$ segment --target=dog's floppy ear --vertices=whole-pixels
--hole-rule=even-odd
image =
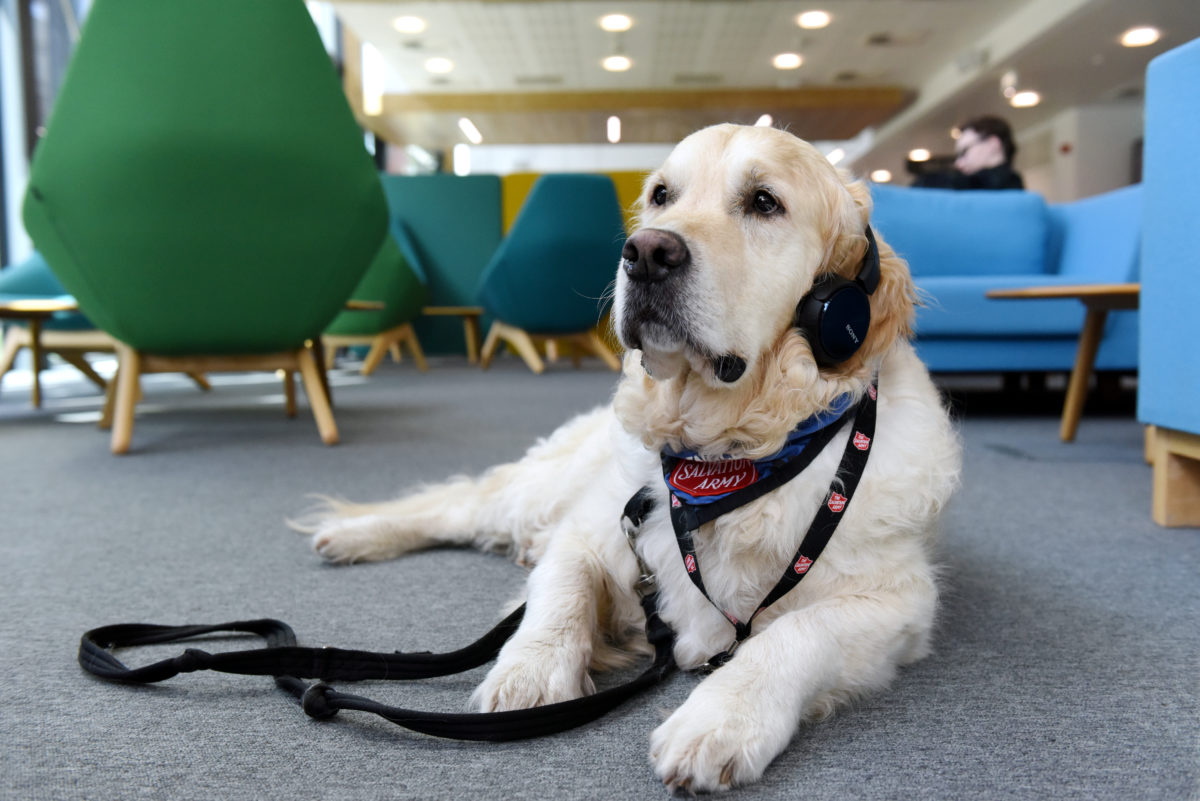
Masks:
[[[918,294],[906,264],[885,241],[877,229],[873,229],[879,252],[880,266],[880,279],[878,287],[870,297],[871,323],[865,342],[850,360],[837,369],[850,373],[882,356],[898,338],[908,338],[912,336]],[[860,181],[852,180],[847,172],[839,170],[846,192],[840,209],[835,210],[828,270],[851,279],[859,272],[868,242],[862,232],[870,220],[872,204],[868,188]]]

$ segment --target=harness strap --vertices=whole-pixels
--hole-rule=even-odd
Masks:
[[[643,673],[631,681],[590,696],[527,709],[487,713],[435,713],[389,706],[361,696],[340,692],[325,682],[331,680],[408,680],[448,675],[476,667],[492,660],[520,624],[525,607],[520,607],[475,643],[450,653],[381,653],[331,648],[297,647],[294,631],[283,621],[264,619],[209,625],[166,626],[147,624],[121,624],[93,629],[82,636],[78,659],[84,670],[106,680],[131,683],[155,683],[182,673],[207,670],[244,675],[273,675],[277,685],[298,699],[304,712],[315,719],[326,719],[343,709],[373,713],[407,729],[439,737],[478,741],[503,741],[550,735],[595,720],[636,694],[666,677],[676,669],[673,657],[674,634],[657,614],[657,593],[641,598],[647,621],[647,637],[655,648],[655,659]],[[184,641],[220,632],[246,633],[264,637],[267,648],[215,653],[189,648],[178,656],[138,668],[127,668],[109,649]],[[310,685],[300,678],[316,678],[322,680]]]
[[[740,643],[750,635],[753,620],[801,581],[824,550],[847,509],[866,467],[875,434],[877,388],[872,383],[854,411],[854,425],[830,488],[797,551],[780,579],[747,620],[743,621],[723,608],[712,599],[703,583],[695,542],[695,534],[701,523],[716,518],[708,509],[697,510],[685,504],[678,506],[672,503],[671,518],[681,556],[689,578],[709,602],[729,620],[735,631],[735,640],[727,650],[712,657],[706,665],[711,668],[719,667],[729,660]],[[721,500],[718,514],[723,514],[764,495],[755,484]],[[820,444],[822,449],[850,415],[849,409],[841,420],[825,429],[828,433]],[[810,463],[820,449],[813,449],[804,465]]]

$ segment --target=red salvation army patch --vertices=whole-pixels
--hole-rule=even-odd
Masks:
[[[853,438],[853,444],[859,451],[866,451],[870,444],[871,439],[861,432],[856,432]]]
[[[848,499],[844,496],[836,492],[832,492],[828,504],[829,509],[837,514],[843,511],[847,503]]]
[[[724,494],[750,486],[758,479],[758,473],[752,461],[744,459],[707,462],[680,460],[667,480],[673,488],[692,496],[710,496]]]

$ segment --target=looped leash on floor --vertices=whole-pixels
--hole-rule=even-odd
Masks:
[[[198,670],[274,677],[277,685],[298,699],[303,711],[314,719],[327,719],[346,709],[372,713],[405,728],[433,736],[474,741],[505,741],[543,736],[571,729],[596,719],[674,672],[674,633],[658,614],[656,578],[640,557],[635,540],[644,520],[654,509],[656,492],[645,486],[627,502],[621,522],[641,574],[635,586],[646,616],[646,636],[656,651],[652,664],[634,680],[589,696],[532,708],[488,713],[435,713],[395,707],[335,689],[328,681],[410,680],[457,674],[492,661],[519,626],[525,611],[524,604],[473,644],[449,653],[390,653],[299,646],[292,628],[279,620],[263,619],[208,625],[119,624],[92,629],[81,637],[78,659],[84,670],[108,681],[131,683],[153,683]],[[694,532],[704,522],[764,494],[800,472],[828,442],[844,420],[854,415],[855,425],[826,500],[780,582],[746,622],[722,610],[737,630],[732,647],[711,659],[707,667],[714,669],[728,661],[737,645],[750,634],[750,621],[800,581],[820,554],[835,529],[864,470],[874,431],[876,389],[872,385],[859,404],[822,427],[829,432],[814,436],[815,445],[802,460],[773,466],[774,478],[717,497],[717,502],[699,510],[680,500],[680,490],[668,481],[672,521],[688,575],[707,599],[694,546]],[[129,668],[113,655],[112,649],[179,642],[217,633],[253,634],[265,639],[265,648],[213,653],[190,647],[178,656],[137,668]]]
[[[443,654],[419,653],[388,653],[297,646],[293,629],[279,620],[265,619],[200,626],[166,626],[142,624],[122,624],[93,629],[81,637],[79,662],[86,671],[113,682],[157,683],[182,673],[206,670],[236,674],[274,676],[277,685],[298,699],[305,713],[318,720],[331,717],[341,710],[356,710],[375,714],[405,728],[438,737],[482,741],[502,741],[542,736],[570,729],[600,717],[632,696],[663,679],[675,669],[672,632],[657,615],[655,594],[642,599],[647,618],[647,634],[655,648],[654,662],[640,675],[631,681],[590,696],[534,708],[490,713],[435,713],[388,706],[364,697],[337,691],[327,681],[409,680],[456,674],[492,660],[523,619],[523,605],[476,642],[460,650]],[[216,633],[246,633],[261,636],[267,643],[265,648],[216,653],[189,648],[180,655],[138,668],[127,668],[109,649],[176,642]],[[304,678],[320,680],[308,685]]]

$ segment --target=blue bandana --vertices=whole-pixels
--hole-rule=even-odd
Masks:
[[[802,456],[816,438],[822,447],[829,436],[817,436],[822,433],[833,434],[832,428],[851,407],[854,398],[848,393],[837,398],[828,410],[802,421],[789,435],[783,448],[771,456],[757,460],[726,457],[714,460],[701,460],[695,451],[676,452],[665,447],[661,454],[665,480],[672,497],[672,505],[704,506],[724,499],[737,492],[764,480]]]

